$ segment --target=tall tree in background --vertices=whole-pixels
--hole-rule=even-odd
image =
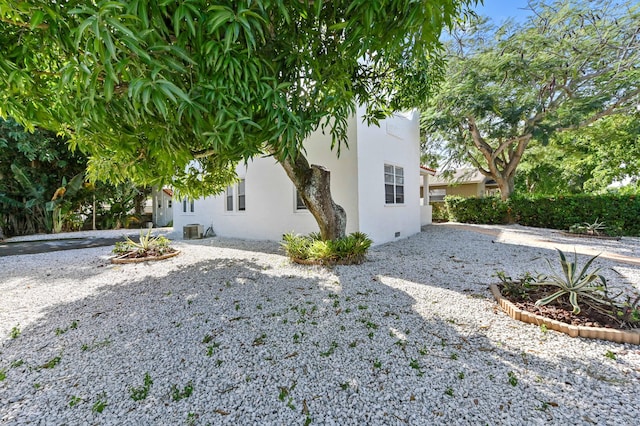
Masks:
[[[559,132],[583,129],[602,118],[613,114],[635,111],[640,100],[640,6],[637,2],[604,0],[583,1],[565,0],[552,2],[531,2],[532,16],[522,24],[509,22],[497,30],[483,21],[454,33],[447,46],[449,60],[445,82],[437,96],[428,98],[423,110],[422,125],[427,138],[426,148],[433,155],[443,155],[448,159],[471,164],[498,183],[503,199],[509,198],[514,189],[514,180],[517,168],[530,142],[534,139],[545,144],[550,136]]]
[[[578,130],[557,133],[551,137],[547,145],[534,141],[529,146],[516,175],[516,191],[523,192],[545,194],[580,193],[601,192],[606,190],[611,184],[637,181],[640,174],[640,110],[634,114],[616,115],[605,117],[589,126]]]
[[[395,110],[412,107],[430,95],[430,89],[443,70],[439,38],[442,28],[452,25],[464,6],[476,0],[250,0],[82,1],[53,2],[42,0],[0,1],[0,114],[15,117],[18,121],[64,132],[75,145],[91,156],[90,173],[117,181],[125,176],[144,184],[160,186],[173,177],[172,185],[183,195],[196,196],[219,193],[235,176],[236,163],[260,155],[272,155],[283,166],[318,223],[324,240],[344,236],[347,215],[330,197],[329,171],[320,166],[310,165],[304,155],[303,140],[318,127],[331,132],[337,152],[346,144],[347,119],[356,112],[356,104],[367,105],[367,119],[374,122]]]

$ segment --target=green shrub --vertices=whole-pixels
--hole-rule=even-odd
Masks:
[[[442,202],[431,202],[430,204],[432,207],[432,220],[435,222],[445,222],[450,220],[449,216],[449,212],[446,203]]]
[[[305,236],[290,233],[283,235],[283,240],[281,244],[287,254],[292,261],[300,263],[316,263],[328,265],[337,264],[358,264],[363,262],[366,254],[372,243],[372,242],[365,233],[355,232],[346,237],[335,240],[329,240],[325,241],[321,239],[319,234],[315,233]]]
[[[507,222],[508,205],[497,197],[475,198],[466,198],[458,196],[446,196],[445,201],[449,214],[450,219],[454,221],[468,223],[491,224],[502,224]]]

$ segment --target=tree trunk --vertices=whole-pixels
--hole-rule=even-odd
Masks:
[[[514,190],[515,184],[515,180],[513,175],[507,178],[499,177],[495,180],[498,185],[500,190],[501,199],[505,202],[510,197]]]
[[[301,198],[318,223],[322,240],[333,240],[345,236],[347,219],[345,210],[333,201],[330,188],[330,171],[320,165],[310,165],[302,153],[299,153],[295,160],[289,158],[279,161],[294,184]]]

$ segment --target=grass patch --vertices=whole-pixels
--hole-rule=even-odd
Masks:
[[[317,232],[305,236],[289,233],[284,235],[281,244],[289,258],[296,263],[332,265],[339,264],[359,264],[364,261],[366,254],[372,243],[372,242],[365,233],[355,232],[345,237],[334,240],[322,240]]]

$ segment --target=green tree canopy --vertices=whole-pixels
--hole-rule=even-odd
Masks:
[[[605,117],[589,126],[577,130],[557,133],[545,145],[534,140],[529,146],[516,175],[516,191],[547,194],[595,192],[602,192],[614,182],[637,181],[640,176],[640,111],[634,114],[619,114]]]
[[[327,171],[309,166],[303,155],[305,137],[320,126],[331,132],[337,150],[346,143],[347,117],[355,113],[356,104],[367,105],[367,118],[374,121],[395,110],[413,106],[428,96],[443,67],[438,38],[443,28],[452,24],[464,6],[474,0],[197,0],[63,1],[32,0],[19,2],[0,0],[0,114],[13,116],[20,122],[64,132],[78,148],[91,155],[90,172],[117,181],[127,176],[141,183],[160,185],[171,179],[178,192],[194,196],[220,192],[234,177],[235,163],[263,154],[274,155],[286,170],[319,223],[323,237],[330,238],[344,233],[345,216],[330,198]]]
[[[505,199],[513,192],[516,170],[531,140],[546,144],[550,136],[563,131],[582,129],[606,116],[635,110],[640,100],[640,5],[631,1],[596,0],[590,1],[564,0],[551,2],[538,1],[530,3],[533,13],[524,23],[509,22],[497,29],[484,21],[456,31],[448,42],[447,48],[449,60],[445,82],[437,96],[426,99],[422,124],[428,138],[426,148],[451,160],[473,164],[484,174],[496,180]]]

